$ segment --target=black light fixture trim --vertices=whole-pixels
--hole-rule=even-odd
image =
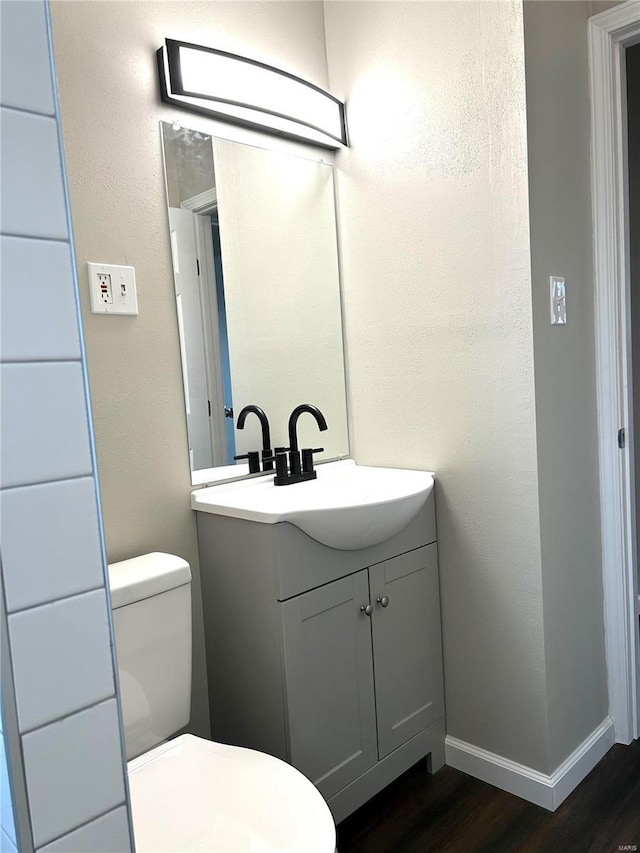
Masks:
[[[192,112],[216,118],[226,122],[289,138],[319,147],[332,149],[348,145],[344,104],[332,95],[319,87],[295,75],[259,61],[217,49],[173,39],[165,39],[165,46],[156,52],[160,86],[160,93],[162,101]],[[183,83],[179,53],[181,46],[203,52],[210,53],[258,67],[292,80],[322,95],[338,105],[340,126],[340,137],[323,128],[293,116],[271,110],[256,104],[246,103],[187,90]],[[317,140],[266,125],[219,111],[204,104],[200,105],[180,100],[180,96],[249,109],[289,121],[314,131],[334,140],[336,144]]]

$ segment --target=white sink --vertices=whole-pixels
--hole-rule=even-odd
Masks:
[[[397,533],[415,517],[433,489],[435,475],[424,471],[358,466],[352,459],[319,465],[317,479],[292,485],[275,487],[272,475],[192,491],[191,506],[195,510],[271,524],[285,521],[295,525],[320,543],[340,550],[354,550],[379,544]]]

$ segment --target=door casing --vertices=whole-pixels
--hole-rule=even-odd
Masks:
[[[614,723],[616,742],[629,743],[637,737],[640,713],[637,560],[631,367],[631,334],[625,64],[625,49],[640,41],[640,0],[632,0],[588,19],[591,104],[592,197],[594,236],[595,327],[599,462],[605,634],[610,715]],[[618,445],[619,429],[624,429],[628,439],[623,450]]]

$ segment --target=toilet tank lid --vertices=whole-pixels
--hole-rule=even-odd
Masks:
[[[112,610],[122,607],[189,583],[192,579],[189,563],[177,556],[159,552],[155,552],[108,565],[108,571]]]

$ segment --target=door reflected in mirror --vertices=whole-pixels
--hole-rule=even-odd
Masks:
[[[329,429],[321,435],[324,452],[316,455],[317,461],[339,458],[349,453],[333,168],[326,163],[217,138],[164,121],[161,126],[178,324],[179,328],[190,461],[194,484],[209,481],[208,469],[234,465],[234,457],[263,447],[259,418],[248,418],[242,431],[236,428],[237,416],[246,405],[260,406],[269,417],[273,447],[286,446],[289,413],[300,403],[313,403],[325,414]],[[301,418],[299,425],[299,447],[317,447],[320,438],[313,418]]]

